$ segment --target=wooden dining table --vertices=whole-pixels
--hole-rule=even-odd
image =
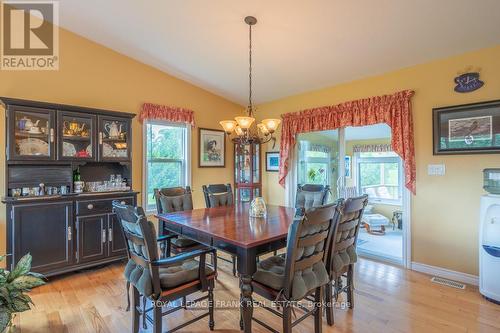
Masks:
[[[246,332],[251,332],[253,310],[252,287],[252,275],[256,272],[258,256],[267,253],[286,247],[288,229],[293,220],[295,209],[288,207],[267,205],[267,218],[254,218],[249,216],[249,204],[241,203],[234,206],[198,209],[162,214],[158,214],[157,218],[162,221],[163,229],[186,237],[208,246],[215,248],[236,256],[240,283],[240,328]]]

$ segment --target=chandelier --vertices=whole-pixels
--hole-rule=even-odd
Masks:
[[[281,119],[265,119],[255,126],[252,126],[255,121],[254,115],[256,111],[252,101],[252,26],[257,23],[257,19],[252,16],[247,16],[244,20],[249,27],[249,96],[248,105],[245,111],[246,116],[239,116],[234,118],[234,120],[224,120],[219,122],[228,136],[231,136],[234,132],[233,142],[243,144],[257,143],[260,144],[266,143],[272,140],[275,144],[276,139],[273,135],[276,130],[281,123]]]

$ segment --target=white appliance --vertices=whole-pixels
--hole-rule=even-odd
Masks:
[[[479,289],[480,293],[490,300],[496,302],[500,302],[500,195],[490,194],[481,196],[479,232]]]

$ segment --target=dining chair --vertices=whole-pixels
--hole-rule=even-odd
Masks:
[[[340,293],[345,292],[347,296],[347,302],[350,309],[354,309],[354,265],[357,261],[356,244],[364,209],[368,202],[368,195],[338,200],[338,212],[339,218],[333,229],[331,245],[328,251],[327,269],[329,273],[330,279],[325,291],[325,298],[327,322],[330,326],[334,324],[334,317],[333,308],[338,299]],[[342,277],[346,278],[346,283],[343,287]]]
[[[154,193],[156,204],[158,214],[168,213],[181,211],[192,210],[193,208],[192,192],[190,186],[184,187],[177,187],[154,189]],[[160,219],[159,222],[158,234],[161,236],[166,235],[171,235],[166,241],[166,248],[164,252],[167,257],[172,253],[176,254],[204,247],[204,245],[185,237],[178,235],[172,235],[172,233],[165,229],[164,225],[164,221]],[[216,265],[216,258],[212,264]]]
[[[328,185],[308,184],[298,184],[296,194],[295,208],[304,208],[308,209],[314,207],[321,206],[326,204],[328,200],[328,196],[330,192],[330,188]]]
[[[234,198],[231,186],[230,184],[211,184],[209,185],[203,185],[202,188],[204,195],[206,206],[207,208],[211,208],[225,206],[230,206],[234,205]],[[228,260],[222,257],[218,257],[218,258],[227,262],[232,263],[232,270],[233,276],[236,276],[236,257],[233,255],[231,255],[231,260]]]
[[[276,330],[270,325],[254,317],[252,319],[272,332],[282,332],[289,333],[295,325],[301,322],[309,316],[314,314],[314,332],[319,333],[322,329],[322,290],[329,282],[329,275],[326,268],[327,250],[329,246],[335,221],[336,203],[308,209],[298,208],[293,222],[290,226],[287,239],[287,247],[285,255],[272,256],[258,263],[257,270],[252,279],[253,292],[277,304],[282,311],[263,305],[259,306],[282,318],[283,326],[281,331]],[[298,302],[309,296],[314,296],[313,308],[309,309]],[[292,312],[294,308],[301,308],[305,313],[292,323]]]
[[[208,316],[210,330],[214,330],[214,300],[213,296],[214,280],[217,272],[206,264],[206,254],[213,254],[213,249],[201,249],[183,253],[172,257],[159,258],[155,229],[153,223],[147,219],[142,208],[122,204],[118,201],[113,201],[113,211],[121,222],[122,230],[126,240],[128,257],[129,259],[124,271],[125,278],[133,287],[133,298],[132,306],[133,312],[132,327],[134,333],[139,332],[139,321],[142,314],[144,323],[147,321],[152,323],[154,333],[162,333],[162,316],[176,312],[184,307],[178,306],[162,311],[163,305],[197,292],[208,293],[192,301],[198,302],[208,299],[208,311],[170,330],[172,332]],[[141,297],[153,305],[149,308],[139,306]],[[152,311],[152,317],[147,314]]]

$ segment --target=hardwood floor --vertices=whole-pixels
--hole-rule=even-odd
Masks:
[[[335,309],[335,327],[329,327],[324,319],[323,332],[494,332],[500,332],[500,307],[483,299],[478,292],[476,287],[468,286],[465,291],[433,284],[427,275],[372,261],[362,259],[356,266],[355,310]],[[36,306],[33,310],[17,315],[15,323],[23,332],[130,332],[131,313],[125,311],[126,305],[125,283],[122,276],[123,265],[116,264],[93,270],[71,274],[51,279],[48,284],[33,291],[31,295]],[[230,266],[220,261],[221,267],[215,293],[219,308],[215,311],[215,332],[239,332],[239,313],[237,308],[229,306],[232,301],[237,307],[239,296],[238,280],[232,276]],[[164,331],[168,327],[172,327],[197,313],[197,308],[186,311],[180,311],[164,318]],[[255,309],[254,314],[277,328],[282,326],[280,320],[263,309]],[[180,332],[208,332],[208,320],[204,319],[179,331]],[[313,321],[311,317],[294,328],[294,332],[311,332]],[[253,332],[268,332],[254,321]]]

